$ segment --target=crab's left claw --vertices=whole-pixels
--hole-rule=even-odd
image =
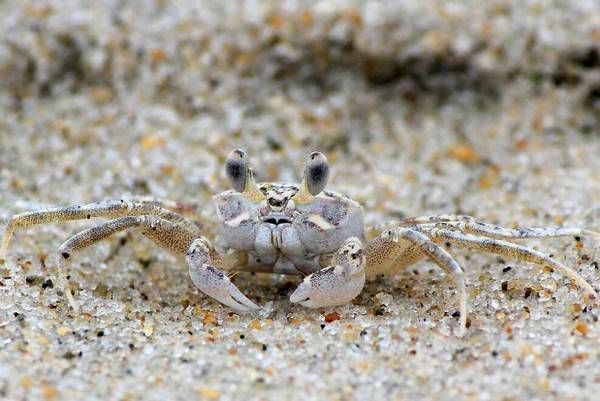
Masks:
[[[360,293],[365,283],[365,269],[366,260],[360,240],[356,237],[348,238],[336,255],[336,264],[322,269],[306,277],[290,297],[290,301],[311,308],[326,307],[348,303]]]

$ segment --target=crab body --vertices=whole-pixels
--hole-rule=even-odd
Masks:
[[[219,233],[229,248],[245,253],[247,263],[244,270],[288,274],[310,274],[322,268],[322,261],[329,260],[348,238],[353,237],[364,238],[363,219],[363,210],[360,204],[336,192],[324,191],[307,202],[295,197],[300,190],[298,185],[289,183],[262,183],[257,185],[264,198],[255,199],[233,190],[225,191],[215,197],[219,227]]]

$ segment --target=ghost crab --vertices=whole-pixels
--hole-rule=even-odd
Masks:
[[[242,150],[233,150],[227,159],[225,169],[232,188],[215,196],[220,235],[229,251],[218,253],[194,221],[183,215],[181,205],[170,201],[142,198],[131,201],[111,201],[22,213],[11,217],[4,233],[0,250],[0,264],[4,261],[12,235],[16,229],[44,223],[104,217],[110,220],[76,234],[59,247],[59,276],[62,286],[66,285],[63,269],[73,254],[120,231],[135,227],[159,245],[186,260],[193,283],[205,294],[239,312],[255,310],[259,307],[239,291],[229,278],[228,271],[263,272],[306,276],[290,297],[290,301],[311,308],[325,307],[348,303],[360,293],[367,277],[379,274],[392,274],[427,257],[451,276],[457,288],[460,318],[456,335],[463,335],[466,329],[467,297],[462,268],[440,243],[478,250],[550,267],[566,275],[586,292],[591,300],[597,300],[597,293],[578,273],[539,251],[510,242],[515,240],[565,236],[600,235],[595,232],[578,228],[531,228],[511,229],[475,221],[472,217],[459,215],[438,215],[407,219],[382,232],[370,241],[365,241],[362,206],[348,197],[325,189],[330,174],[327,158],[320,152],[311,153],[305,165],[304,176],[300,185],[288,183],[256,183],[246,155]],[[77,311],[77,305],[70,291],[64,291],[73,309]]]

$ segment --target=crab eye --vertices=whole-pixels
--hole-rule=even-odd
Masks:
[[[227,176],[233,189],[239,192],[244,192],[246,186],[246,182],[248,174],[248,160],[245,152],[237,148],[230,153],[227,159],[225,168]]]
[[[305,175],[304,180],[305,178],[306,187],[310,194],[314,196],[320,193],[325,187],[328,181],[329,175],[329,167],[327,159],[323,153],[319,152],[312,152],[309,157],[306,163]]]

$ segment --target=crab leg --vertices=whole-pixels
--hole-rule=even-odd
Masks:
[[[474,221],[473,217],[466,215],[444,214],[440,214],[438,215],[434,215],[414,217],[408,218],[399,223],[403,226],[408,226],[424,224],[431,223],[446,222],[467,221]]]
[[[470,234],[443,229],[432,229],[424,232],[434,241],[439,242],[448,242],[459,247],[474,249],[517,259],[544,266],[549,266],[559,271],[573,281],[587,293],[592,300],[598,300],[598,295],[592,286],[574,270],[538,251],[516,244],[496,239],[484,238],[480,238]]]
[[[198,237],[197,233],[179,224],[154,216],[143,215],[141,216],[129,216],[117,218],[78,233],[63,243],[59,248],[59,262],[58,266],[60,282],[73,309],[77,311],[78,307],[70,292],[67,288],[64,271],[67,263],[73,254],[111,236],[117,232],[132,228],[139,228],[143,235],[147,236],[162,247],[176,255],[182,257],[194,250],[197,242],[206,240]],[[240,293],[234,285],[230,283],[228,278],[218,280],[209,275],[203,279],[198,279],[195,273],[195,267],[187,257],[190,268],[190,275],[196,286],[210,296],[238,310],[244,311],[257,307]],[[238,303],[233,304],[219,294],[215,294],[213,290],[218,287],[223,291],[229,291],[236,297],[246,301],[244,308],[240,308]],[[227,264],[213,251],[208,259],[224,266]]]
[[[465,233],[474,234],[491,238],[513,240],[543,238],[551,238],[569,236],[593,236],[600,239],[600,234],[594,231],[578,228],[571,227],[553,228],[528,228],[509,229],[486,223],[465,221],[465,222],[436,223],[431,227],[436,228],[442,228],[457,229]],[[417,226],[420,228],[429,228],[428,224]]]
[[[418,228],[443,228],[456,229],[465,233],[469,233],[499,239],[514,240],[540,238],[550,238],[568,236],[593,236],[600,240],[600,233],[594,231],[574,227],[548,228],[536,228],[528,227],[512,229],[492,224],[475,221],[472,217],[464,215],[434,215],[407,219],[401,224],[410,226],[414,225]]]
[[[181,215],[190,217],[195,221],[203,225],[208,225],[212,222],[210,216],[204,213],[200,210],[198,205],[194,203],[182,202],[170,199],[158,198],[151,196],[135,196],[131,198],[132,202],[141,204],[152,205],[156,207],[169,210]]]
[[[78,307],[71,293],[66,284],[65,274],[65,270],[72,255],[90,246],[107,238],[117,232],[125,230],[132,227],[137,227],[141,229],[143,234],[149,237],[162,246],[175,254],[183,255],[195,237],[195,233],[191,232],[184,228],[172,222],[153,216],[127,216],[114,219],[97,226],[84,230],[73,236],[63,243],[59,248],[59,255],[58,268],[59,278],[69,302],[74,310],[77,311]]]
[[[181,215],[170,210],[150,204],[120,201],[108,201],[88,204],[82,206],[78,205],[21,213],[14,216],[10,219],[3,235],[2,242],[0,246],[0,264],[5,260],[10,242],[16,229],[46,223],[88,219],[100,217],[114,218],[124,216],[154,215],[184,226],[191,231],[200,232],[195,224]]]
[[[464,279],[463,270],[456,260],[446,251],[424,234],[411,228],[399,227],[387,231],[370,242],[367,251],[367,269],[370,274],[381,271],[392,274],[404,267],[415,263],[424,257],[428,257],[433,261],[449,275],[457,286],[460,318],[456,336],[463,336],[466,330],[467,308],[467,294]]]

